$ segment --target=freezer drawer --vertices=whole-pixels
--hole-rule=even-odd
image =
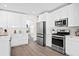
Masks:
[[[37,43],[43,46],[43,38],[39,37],[37,37]]]

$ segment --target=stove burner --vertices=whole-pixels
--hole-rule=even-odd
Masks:
[[[67,32],[59,32],[51,34],[53,35],[57,35],[62,36],[69,35],[71,33]]]

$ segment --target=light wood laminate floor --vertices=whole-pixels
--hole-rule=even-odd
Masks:
[[[35,42],[32,42],[27,45],[23,45],[15,47],[12,47],[11,54],[13,56],[63,56],[63,55],[47,47],[43,47],[39,45]]]

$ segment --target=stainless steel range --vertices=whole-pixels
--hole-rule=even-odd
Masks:
[[[64,29],[64,31],[60,30],[62,31],[58,31],[57,33],[53,33],[52,36],[52,48],[55,50],[64,54],[65,52],[65,36],[70,34],[70,32],[68,30],[67,33]]]

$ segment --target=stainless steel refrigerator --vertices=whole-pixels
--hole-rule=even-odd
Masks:
[[[44,21],[40,21],[42,22],[38,22],[37,25],[37,43],[43,46],[46,46],[46,22]]]

